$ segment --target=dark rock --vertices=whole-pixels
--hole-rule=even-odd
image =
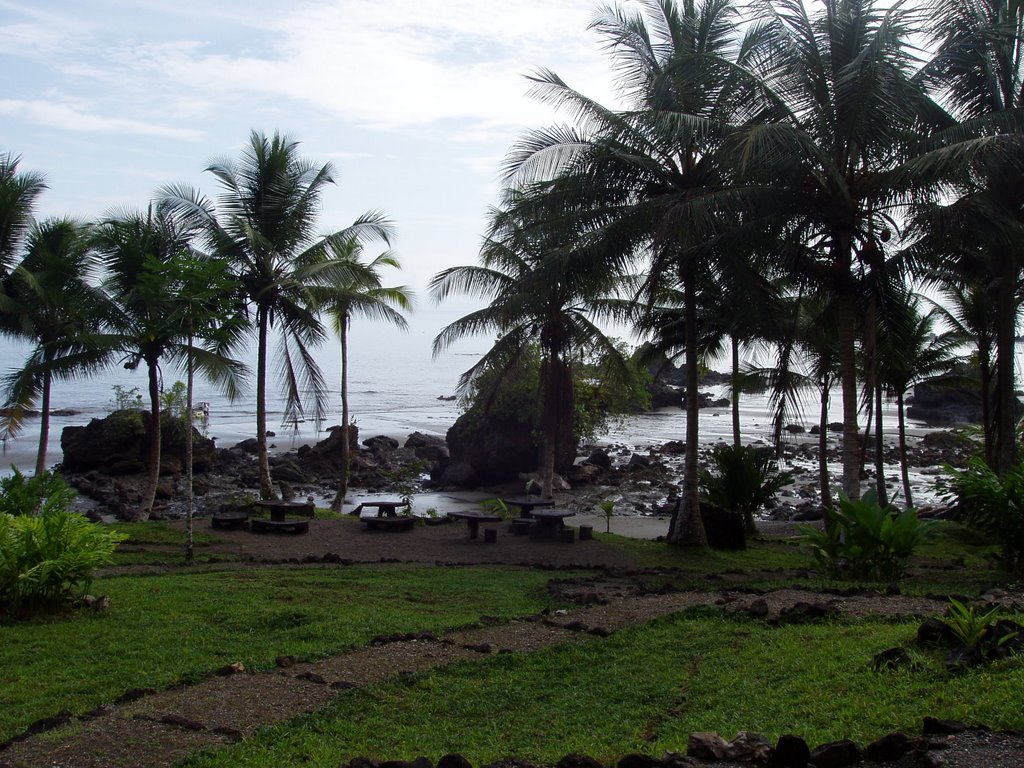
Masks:
[[[928,716],[924,716],[923,721],[922,733],[925,735],[949,735],[962,733],[968,730],[968,726],[960,721],[945,719],[940,719]]]
[[[967,380],[960,376],[942,376],[926,380],[914,386],[913,395],[906,413],[908,418],[935,424],[978,423],[982,420],[982,404],[980,380]]]
[[[363,440],[362,444],[375,453],[386,453],[396,450],[399,446],[399,442],[393,438],[382,435],[378,435]]]
[[[769,606],[764,598],[757,598],[748,605],[746,610],[752,617],[759,618],[765,618],[769,613]]]
[[[258,454],[258,442],[256,438],[248,438],[234,445],[232,449],[253,455]]]
[[[404,447],[412,450],[418,459],[433,462],[447,461],[450,456],[449,448],[443,437],[430,435],[419,432],[414,432],[408,436]]]
[[[616,768],[661,768],[661,761],[653,757],[637,753],[631,753],[622,757],[616,765]]]
[[[601,449],[596,449],[590,453],[586,460],[586,463],[596,466],[602,469],[607,470],[611,468],[612,464],[611,458],[605,450]]]
[[[913,750],[916,746],[915,740],[900,732],[895,732],[886,735],[867,745],[864,751],[868,759],[877,762],[889,762],[898,760]]]
[[[832,422],[827,424],[828,432],[842,433],[844,427],[842,422]]]
[[[275,463],[271,470],[271,477],[274,482],[290,484],[306,484],[310,481],[296,462],[289,459],[285,459]]]
[[[984,659],[977,649],[963,646],[951,650],[944,660],[944,664],[947,670],[951,672],[956,672],[976,666],[982,663]]]
[[[931,617],[923,622],[919,627],[917,633],[917,642],[926,645],[939,645],[948,647],[954,645],[957,641],[956,637],[951,628],[944,622],[937,618]]]
[[[351,759],[347,766],[350,768],[379,768],[379,763],[369,758],[360,756]]]
[[[630,457],[627,466],[629,469],[642,468],[647,468],[651,466],[651,458],[642,454],[634,453]]]
[[[687,750],[687,755],[705,761],[723,760],[726,756],[728,751],[728,744],[719,734],[712,732],[694,732],[689,735]]]
[[[700,509],[704,524],[709,546],[715,549],[734,550],[741,550],[746,549],[746,536],[744,520],[741,513],[728,510],[706,503],[702,503]]]
[[[804,434],[807,430],[802,425],[794,424],[789,424],[784,427],[785,431],[792,434]]]
[[[472,768],[471,764],[463,755],[456,753],[450,753],[442,756],[436,764],[436,768]]]
[[[768,761],[769,768],[806,768],[810,755],[810,749],[803,738],[795,735],[783,734],[779,739]]]
[[[809,762],[817,768],[844,768],[860,762],[863,758],[863,750],[855,743],[848,739],[844,739],[819,746],[810,753]]]
[[[562,757],[556,764],[555,768],[604,768],[604,765],[596,759],[587,755],[572,753]]]
[[[206,726],[199,722],[180,715],[171,713],[164,715],[160,718],[160,722],[185,730],[194,731],[201,731],[206,730]]]
[[[765,764],[772,752],[772,745],[763,734],[744,731],[740,731],[733,740],[728,743],[726,751],[725,758],[731,760],[761,764]]]
[[[440,484],[473,487],[480,484],[489,485],[517,481],[520,474],[534,471],[539,463],[539,449],[534,441],[532,424],[506,419],[492,419],[482,423],[475,414],[468,412],[462,415],[447,432],[447,443],[450,453],[450,462],[439,479]],[[575,458],[575,450],[571,450],[572,455],[556,462],[556,469],[563,469],[571,465]],[[466,470],[466,466],[472,468],[472,473]]]
[[[780,619],[787,622],[799,622],[809,620],[818,620],[828,618],[834,615],[832,609],[820,603],[810,603],[803,601],[798,601],[792,606],[780,612]]]
[[[685,442],[677,440],[672,441],[669,441],[663,444],[660,449],[663,454],[676,455],[684,455],[686,450]]]

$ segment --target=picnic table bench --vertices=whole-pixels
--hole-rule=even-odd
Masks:
[[[564,518],[575,516],[575,511],[567,509],[552,508],[540,509],[531,512],[535,522],[530,532],[532,537],[541,538],[555,538],[565,527]]]
[[[252,518],[249,522],[251,533],[272,533],[277,532],[284,533],[299,534],[308,532],[309,526],[309,521],[305,519],[299,520],[277,520],[261,518]]]
[[[258,507],[269,511],[271,520],[277,522],[284,522],[289,514],[310,518],[314,517],[315,507],[313,503],[304,501],[287,501],[275,499],[263,500],[257,501],[253,504]]]
[[[376,500],[363,502],[350,513],[365,519],[361,513],[364,508],[371,509],[376,509],[376,517],[393,517],[397,516],[397,511],[399,507],[404,507],[408,509],[411,505],[409,501],[403,500]]]
[[[500,500],[510,507],[517,507],[520,511],[520,517],[527,518],[531,518],[533,509],[548,507],[553,507],[555,503],[553,499],[544,499],[538,496],[523,496],[517,497],[503,498]]]
[[[245,527],[249,520],[249,515],[242,512],[226,512],[217,514],[211,515],[211,528],[230,530],[235,529],[241,529]]]
[[[454,519],[462,519],[466,521],[470,539],[475,539],[478,537],[479,527],[481,523],[499,522],[502,518],[498,515],[488,514],[469,510],[471,511],[454,511],[446,513],[448,517]]]
[[[366,525],[368,530],[383,530],[387,531],[406,530],[411,529],[416,522],[416,518],[411,515],[396,516],[360,516],[360,521]]]

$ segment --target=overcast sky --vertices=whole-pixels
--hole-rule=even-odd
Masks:
[[[497,201],[500,163],[511,142],[526,129],[555,122],[553,112],[529,98],[525,75],[543,66],[554,70],[577,89],[606,102],[614,99],[601,39],[586,29],[598,7],[596,0],[185,0],[0,1],[0,60],[4,84],[0,94],[0,151],[22,156],[21,169],[43,171],[49,182],[38,213],[96,218],[119,208],[142,208],[161,184],[186,182],[213,196],[218,189],[204,169],[211,160],[237,156],[252,129],[283,132],[300,141],[302,155],[335,165],[337,185],[325,198],[321,229],[344,227],[366,209],[388,212],[399,228],[396,249],[406,266],[401,281],[421,291],[429,276],[445,266],[475,262],[487,207]]]

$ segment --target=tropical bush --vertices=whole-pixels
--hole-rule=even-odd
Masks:
[[[108,530],[67,509],[75,494],[59,477],[46,474],[26,480],[16,469],[15,474],[0,481],[0,593],[0,617],[9,618],[58,608],[88,588],[94,569],[111,562],[111,556],[118,543],[128,537]]]
[[[711,453],[712,468],[700,471],[700,484],[703,497],[708,501],[722,508],[743,513],[748,533],[755,530],[753,513],[772,500],[781,488],[793,482],[792,474],[779,471],[771,455],[770,449],[747,446],[719,445]]]
[[[0,513],[15,516],[45,514],[55,511],[68,509],[77,494],[59,475],[47,472],[27,478],[17,468],[12,466],[12,475],[0,479]]]
[[[874,489],[869,489],[860,500],[853,501],[840,491],[840,508],[826,511],[826,528],[822,530],[808,526],[800,526],[802,540],[810,546],[819,565],[826,568],[833,577],[895,582],[902,577],[908,560],[915,550],[929,535],[932,523],[920,520],[915,509],[900,510],[892,505],[880,505]]]
[[[978,651],[985,655],[990,655],[1019,636],[1019,631],[1000,631],[1002,623],[998,616],[998,606],[983,613],[978,613],[973,605],[966,605],[951,596],[947,615],[942,620],[954,635],[959,643],[966,648]]]
[[[994,536],[1002,546],[1004,567],[1010,572],[1019,574],[1024,572],[1024,462],[1018,464],[1010,469],[1002,479],[979,457],[970,461],[963,471],[947,468],[951,476],[949,486],[956,497],[962,523]]]

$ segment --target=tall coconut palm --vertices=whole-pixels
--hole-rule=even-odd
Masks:
[[[1024,193],[1019,182],[1024,169],[1024,5],[1020,0],[932,0],[928,4],[930,38],[937,51],[922,75],[940,91],[940,98],[956,125],[939,136],[945,146],[934,152],[942,165],[949,165],[955,171],[953,189],[956,199],[950,205],[927,212],[931,226],[941,227],[949,237],[943,244],[954,263],[965,265],[961,257],[975,258],[979,246],[996,290],[996,335],[994,459],[996,472],[1002,476],[1015,464],[1017,455],[1014,365],[1018,285],[1024,265]]]
[[[136,514],[139,519],[148,519],[154,504],[161,464],[161,360],[166,356],[181,353],[185,336],[181,324],[175,316],[175,297],[168,284],[165,271],[167,265],[175,260],[188,258],[195,232],[178,222],[167,207],[153,204],[144,212],[126,211],[115,214],[101,221],[94,230],[93,247],[97,250],[105,271],[104,289],[115,310],[111,319],[112,345],[120,355],[125,369],[135,370],[141,363],[146,366],[150,409],[148,475],[140,508]]]
[[[103,305],[102,295],[94,286],[96,262],[89,248],[88,226],[70,219],[48,219],[32,227],[28,235],[24,256],[0,282],[8,307],[0,324],[0,333],[29,341],[33,347],[23,366],[5,379],[6,400],[4,417],[0,420],[0,431],[4,436],[16,434],[20,430],[25,412],[39,402],[40,426],[35,474],[45,473],[49,434],[52,384],[54,380],[70,380],[102,367],[108,355],[98,335]]]
[[[663,276],[680,287],[683,297],[687,391],[696,392],[698,367],[698,288],[701,273],[730,252],[726,237],[742,242],[740,223],[731,213],[728,199],[722,194],[728,185],[728,169],[721,152],[734,126],[759,117],[770,107],[752,70],[760,28],[751,24],[744,37],[737,37],[738,11],[730,0],[689,1],[646,0],[637,14],[616,6],[603,9],[592,25],[607,41],[627,111],[612,111],[583,96],[548,71],[534,77],[536,96],[570,112],[579,128],[555,128],[534,132],[519,142],[509,159],[509,174],[520,180],[551,180],[548,197],[552,218],[576,212],[581,217],[595,253],[606,254],[605,270],[623,269],[623,259],[634,256],[648,260],[648,296],[657,296]],[[674,519],[668,537],[676,543],[707,544],[699,509],[697,456],[698,432],[697,398],[687,400],[684,482],[685,505]]]
[[[341,341],[342,468],[338,492],[332,502],[332,509],[340,510],[347,496],[350,462],[350,414],[348,394],[348,332],[353,317],[363,317],[388,323],[404,331],[409,326],[400,311],[412,310],[412,293],[404,286],[386,287],[382,285],[380,270],[386,267],[400,269],[400,262],[392,252],[385,251],[368,262],[361,261],[364,243],[358,236],[349,236],[332,242],[331,259],[336,268],[337,280],[325,290],[320,302],[327,312],[334,330]]]
[[[18,260],[22,243],[29,230],[32,220],[36,199],[46,188],[45,178],[40,174],[31,172],[18,172],[20,158],[4,152],[0,157],[0,277],[8,274]],[[0,312],[5,310],[0,304]]]
[[[761,196],[751,195],[760,215],[777,220],[791,243],[789,270],[815,290],[834,297],[837,312],[843,416],[843,487],[850,498],[860,497],[860,471],[856,353],[857,301],[860,278],[882,264],[881,244],[893,231],[892,208],[903,200],[914,182],[905,166],[923,117],[933,106],[915,77],[915,57],[911,38],[917,31],[912,14],[901,4],[884,4],[868,0],[833,0],[812,17],[801,0],[760,0],[755,7],[769,24],[769,44],[764,53],[773,68],[767,82],[789,107],[787,118],[751,126],[738,135],[735,147],[752,191],[763,183]]]
[[[429,286],[437,302],[456,294],[467,294],[489,300],[489,306],[460,318],[443,329],[434,340],[434,354],[469,336],[492,332],[497,338],[491,350],[460,379],[460,390],[465,391],[488,369],[499,370],[498,382],[530,351],[533,344],[540,345],[541,365],[542,492],[548,499],[552,496],[557,454],[573,436],[573,362],[585,352],[596,348],[624,372],[626,363],[614,342],[605,335],[593,321],[603,308],[612,313],[616,304],[602,301],[614,287],[606,274],[591,270],[589,258],[574,248],[578,238],[573,231],[522,218],[520,204],[528,203],[520,192],[510,190],[506,197],[506,208],[491,210],[491,229],[480,252],[480,265],[451,267],[435,275]]]
[[[298,155],[298,143],[276,132],[271,138],[255,130],[238,158],[214,161],[208,168],[222,188],[215,205],[191,188],[166,187],[161,196],[180,215],[203,224],[211,252],[228,260],[247,303],[254,313],[253,326],[257,347],[256,380],[256,422],[261,498],[274,497],[267,447],[267,375],[270,331],[276,328],[279,335],[279,372],[286,398],[283,422],[297,424],[304,419],[308,400],[311,396],[313,418],[319,424],[327,410],[327,387],[312,350],[326,338],[315,293],[331,273],[322,264],[329,256],[329,241],[353,236],[388,240],[391,224],[376,211],[363,215],[349,228],[323,236],[315,231],[321,196],[333,180],[331,164],[318,165]]]
[[[925,314],[921,313],[918,298],[908,294],[903,303],[891,307],[891,313],[906,315],[902,320],[883,324],[880,328],[878,354],[880,383],[897,403],[898,439],[904,502],[908,508],[913,506],[908,468],[905,419],[905,394],[914,383],[949,370],[955,360],[954,352],[961,342],[960,334],[950,331],[939,335],[935,335],[935,322],[939,315],[934,310]]]

